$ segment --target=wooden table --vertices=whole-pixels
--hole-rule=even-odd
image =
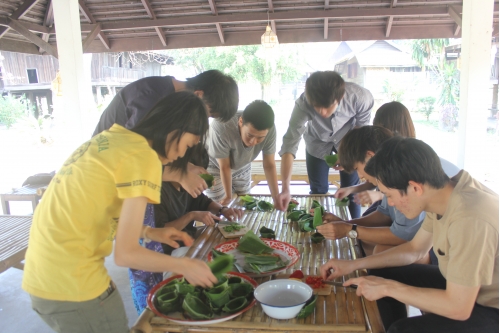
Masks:
[[[0,273],[12,267],[23,269],[24,265],[20,262],[24,260],[26,251],[28,246],[29,234],[32,222],[32,216],[0,215]]]
[[[34,213],[36,207],[38,204],[41,197],[38,190],[41,187],[27,185],[20,188],[16,188],[11,191],[7,193],[0,194],[0,199],[4,215],[5,214],[10,214],[10,208],[9,201],[31,201],[33,210]]]
[[[353,288],[334,287],[331,295],[318,297],[315,313],[304,319],[278,320],[268,317],[258,303],[251,309],[239,316],[231,320],[217,324],[202,326],[193,326],[176,324],[164,318],[155,316],[148,308],[143,312],[132,329],[133,333],[170,332],[213,332],[236,333],[243,332],[247,333],[296,332],[365,332],[378,333],[385,332],[378,311],[376,303],[357,296]],[[294,267],[282,273],[290,273],[297,269],[301,269],[307,275],[320,275],[319,267],[331,258],[353,259],[362,256],[357,244],[345,238],[334,241],[330,240],[314,245],[310,240],[310,233],[300,232],[297,222],[286,221],[286,213],[277,211],[267,212],[254,211],[245,214],[242,223],[258,234],[258,231],[263,225],[276,231],[276,239],[293,245],[300,251],[301,257]],[[221,243],[227,241],[215,227],[207,227],[185,256],[205,260],[212,248]],[[335,206],[333,196],[294,196],[300,203],[302,208],[309,208],[313,199],[318,200],[327,210],[343,218],[348,218],[347,208]],[[342,279],[357,276],[366,275],[366,271],[356,271]],[[260,199],[272,202],[269,196],[253,196]],[[236,198],[230,206],[240,206],[240,200]],[[259,284],[275,276],[256,279]]]

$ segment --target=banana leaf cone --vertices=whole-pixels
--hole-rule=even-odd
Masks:
[[[301,319],[301,318],[305,318],[312,314],[314,312],[316,304],[317,299],[317,295],[313,295],[306,303],[299,313],[296,318]]]
[[[311,209],[318,208],[316,207],[321,207],[321,203],[320,205],[319,201],[315,200],[313,200],[311,205]]]
[[[229,286],[228,279],[227,277],[223,276],[221,276],[218,281],[214,286],[215,287],[217,287],[222,286],[227,287]]]
[[[180,283],[181,282],[177,279],[173,279],[173,280],[166,284],[161,288],[157,291],[156,296],[159,297],[160,295],[175,291],[176,291],[176,285]]]
[[[229,285],[234,284],[239,284],[243,283],[243,281],[241,277],[236,276],[232,276],[228,278],[228,283]]]
[[[265,212],[270,211],[274,209],[274,205],[268,202],[264,201],[260,201],[257,203],[257,207],[259,211],[261,211]]]
[[[222,311],[226,313],[235,313],[243,309],[247,306],[248,302],[247,298],[243,296],[232,299],[230,302],[228,302],[222,309]]]
[[[338,155],[336,154],[332,154],[334,155],[326,155],[324,158],[325,162],[327,163],[329,167],[334,167],[337,163],[338,159]]]
[[[213,308],[222,308],[230,299],[231,290],[232,289],[227,286],[221,285],[222,286],[215,287],[208,289],[204,290],[204,294],[207,299],[208,299],[210,303]]]
[[[318,233],[315,233],[311,235],[311,241],[315,244],[321,243],[321,242],[326,239],[325,238],[322,234]]]
[[[210,268],[212,272],[216,277],[221,278],[223,275],[231,270],[235,262],[234,256],[226,254],[227,255],[220,255],[214,258],[212,262],[208,263],[208,265]]]
[[[275,231],[271,229],[264,226],[259,229],[259,230],[261,237],[264,238],[274,239],[276,237],[275,232]]]
[[[231,298],[243,297],[247,297],[252,294],[254,290],[253,286],[247,283],[239,283],[237,284],[231,284],[229,285],[231,290]]]
[[[165,293],[156,297],[155,300],[157,309],[164,314],[169,314],[167,313],[172,312],[177,311],[181,301],[181,296],[174,291],[166,293]]]
[[[189,293],[193,294],[195,291],[195,286],[192,285],[187,283],[179,283],[175,285],[175,286],[177,294],[182,295],[180,296],[185,296]]]
[[[204,179],[209,189],[210,188],[213,186],[214,177],[212,175],[208,174],[200,174],[199,176]]]
[[[215,316],[210,306],[207,305],[197,297],[191,294],[187,294],[182,304],[182,307],[187,315],[193,319],[204,319],[206,320],[211,319]]]
[[[312,217],[305,220],[301,221],[298,222],[298,223],[300,231],[307,232],[313,231],[314,229],[313,223],[313,219]]]
[[[323,224],[323,214],[321,208],[322,207],[317,207],[314,209],[313,226],[315,228]]]
[[[305,221],[313,218],[313,215],[312,215],[308,213],[304,213],[306,214],[301,214],[299,217],[298,221],[300,222],[301,221]]]
[[[274,250],[268,246],[258,237],[253,233],[250,229],[245,235],[240,238],[237,249],[241,252],[255,254],[259,254],[272,253]]]
[[[212,250],[212,258],[214,259],[220,256],[225,256],[229,254],[216,250],[215,248],[213,249]]]

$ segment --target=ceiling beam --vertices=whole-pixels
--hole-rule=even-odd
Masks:
[[[453,6],[449,6],[448,9],[448,13],[450,16],[455,22],[455,23],[461,27],[462,25],[462,17],[460,13],[462,11]]]
[[[20,18],[28,12],[39,0],[25,0],[10,16],[11,19],[15,19],[16,20]],[[4,36],[5,34],[9,29],[9,27],[0,27],[0,38]]]
[[[325,0],[324,10],[325,9],[326,11],[329,7],[329,0]]]
[[[10,19],[9,27],[16,31],[20,34],[39,47],[44,49],[47,53],[57,58],[58,56],[57,51],[53,47],[53,46],[48,43],[41,38],[34,34],[20,22],[18,20]]]
[[[79,3],[80,11],[90,23],[95,24],[97,23],[92,14],[85,4],[84,0],[79,0]],[[108,50],[110,49],[110,45],[109,41],[102,30],[102,26],[97,35],[97,36]]]
[[[161,27],[155,27],[155,30],[163,46],[166,47],[167,45],[167,40],[166,36]]]
[[[110,43],[108,39],[102,31],[101,30],[97,36],[101,42],[105,47],[108,51],[109,49],[110,51],[111,47]]]
[[[461,26],[457,24],[455,24],[454,33],[453,35],[456,36],[458,36],[460,32],[461,28]]]
[[[101,26],[100,24],[96,24],[94,28],[87,36],[83,42],[82,46],[83,52],[86,52],[93,41],[101,31]]]
[[[272,29],[274,33],[277,33],[275,20],[272,20],[270,21],[271,25],[271,29]]]
[[[224,32],[220,23],[216,22],[218,23],[215,23],[216,27],[219,37],[221,44],[225,44]],[[211,9],[212,15],[218,16],[218,13],[215,2],[214,0],[208,0]]]
[[[216,26],[220,40],[222,44],[225,44],[224,34],[220,23],[216,23]]]
[[[274,8],[272,0],[268,0],[267,3],[268,1],[268,8],[269,12],[274,12]]]
[[[43,24],[43,26],[52,26],[53,24],[53,7],[52,0],[48,0],[46,7]],[[49,41],[50,36],[51,35],[47,33],[43,33],[42,35],[42,39],[47,42]],[[41,48],[39,48],[39,52],[42,53],[45,51]]]
[[[22,21],[22,23],[28,30],[39,33],[55,33],[55,31],[53,28],[49,28],[44,26],[32,23],[26,21]],[[10,17],[0,16],[0,25],[7,27],[9,27],[10,23]]]
[[[385,36],[388,37],[389,37],[391,30],[393,22],[393,18],[395,17],[391,16],[387,19],[387,20],[385,32]]]
[[[396,6],[398,0],[391,0],[391,4],[390,7],[392,8]]]
[[[155,20],[157,18],[153,8],[149,0],[141,0],[142,3],[150,19]],[[155,27],[155,30],[163,46],[166,47],[167,45],[167,39],[161,27]]]
[[[328,38],[328,18],[325,18],[324,21],[324,39],[327,40]]]
[[[214,0],[208,0],[212,14],[214,15],[218,15],[217,9],[215,4]]]

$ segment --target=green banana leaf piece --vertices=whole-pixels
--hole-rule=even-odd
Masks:
[[[196,297],[191,294],[187,294],[182,304],[182,307],[189,317],[193,319],[212,319],[214,316],[212,309],[203,302],[197,297]]]
[[[173,279],[173,280],[166,284],[161,288],[157,291],[156,296],[159,297],[160,295],[175,291],[176,289],[176,284],[180,283],[180,280],[176,279]]]
[[[244,206],[246,210],[253,210],[256,206],[257,208],[257,202],[245,202]]]
[[[266,238],[273,239],[276,237],[275,232],[275,231],[271,229],[264,226],[259,229],[260,235],[262,238]]]
[[[225,256],[229,254],[216,250],[215,248],[213,249],[212,250],[212,256],[214,259],[220,256]]]
[[[219,278],[220,277],[231,270],[235,262],[234,256],[226,254],[227,255],[220,255],[214,258],[208,265],[215,276]]]
[[[303,231],[308,232],[312,231],[316,228],[314,228],[312,219],[305,221],[303,225]]]
[[[204,179],[209,189],[210,188],[213,186],[214,177],[212,175],[208,174],[200,174],[199,176]]]
[[[289,203],[287,210],[287,212],[290,212],[294,210],[298,205],[299,204],[294,203],[290,202],[292,203]]]
[[[262,264],[248,263],[244,265],[243,269],[247,272],[254,273],[258,273],[258,274],[276,270],[286,267],[288,265],[289,261],[282,261],[281,259],[274,264]]]
[[[302,221],[306,221],[313,218],[313,215],[306,213],[304,214],[303,214],[299,217],[298,221],[300,222]]]
[[[236,223],[230,223],[230,224],[223,227],[223,230],[229,233],[241,230],[241,229],[245,228],[245,225],[240,224]]]
[[[179,294],[178,294],[174,291],[166,293],[160,295],[155,298],[156,304],[157,309],[161,312],[165,314],[169,313],[170,312],[177,311],[178,308],[180,304],[181,298]]]
[[[228,287],[229,283],[228,282],[228,278],[224,276],[220,277],[218,281],[214,286],[214,287],[218,287],[221,286]]]
[[[247,297],[251,294],[252,294],[254,290],[253,286],[247,283],[240,283],[238,284],[230,284],[231,294],[231,298],[243,297]]]
[[[268,246],[250,230],[245,234],[245,235],[241,237],[238,243],[237,249],[241,252],[247,253],[256,254],[272,253],[274,250]]]
[[[235,313],[241,310],[248,304],[248,300],[244,297],[242,296],[243,297],[238,297],[233,299],[225,305],[222,309],[223,312],[230,313]]]
[[[323,218],[322,220],[323,215],[322,212],[321,207],[316,207],[314,210],[313,225],[314,229],[323,224]]]
[[[273,264],[277,263],[280,259],[280,257],[271,255],[245,255],[245,263],[251,264],[249,263],[261,265]]]
[[[301,319],[301,318],[305,318],[312,314],[314,311],[317,299],[317,295],[313,295],[306,303],[299,313],[296,318]]]
[[[335,205],[341,207],[350,205],[349,204],[349,198],[347,197],[342,198],[344,199],[337,199],[335,203]]]
[[[211,288],[203,292],[205,296],[209,301],[212,307],[216,309],[221,308],[228,302],[229,302],[230,298],[231,289],[227,286],[222,285],[220,286]]]
[[[186,296],[188,293],[192,293],[191,294],[195,292],[195,286],[192,285],[187,283],[179,283],[175,285],[176,291],[178,295]]]
[[[297,210],[289,213],[286,217],[286,218],[291,220],[292,221],[298,221],[300,216],[305,212],[301,210]]]
[[[239,284],[243,283],[243,281],[241,277],[236,276],[232,276],[228,278],[228,283],[229,285],[234,284]]]
[[[203,292],[203,288],[201,287],[195,287],[194,291],[189,293],[190,294],[193,296],[200,298],[201,298]]]
[[[258,211],[259,210],[265,212],[270,211],[274,209],[274,205],[268,202],[264,201],[259,201],[257,204]]]
[[[338,160],[338,155],[336,154],[332,154],[334,155],[326,155],[324,158],[324,159],[330,168],[336,165]]]
[[[320,205],[319,201],[315,200],[313,200],[311,205],[311,209],[318,208],[316,207],[321,207],[321,203]]]
[[[316,244],[321,243],[324,239],[325,241],[325,237],[322,234],[318,233],[315,233],[311,235],[311,241]]]
[[[245,202],[250,203],[255,202],[256,200],[255,198],[249,195],[244,195],[246,196],[241,196],[240,199]]]

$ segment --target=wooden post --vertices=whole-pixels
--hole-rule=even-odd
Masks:
[[[458,166],[465,169],[480,181],[484,181],[484,167],[489,157],[493,152],[489,152],[484,149],[485,143],[488,112],[488,104],[491,99],[489,87],[491,42],[492,38],[494,0],[463,0],[462,21],[461,73],[460,92],[459,131]]]

